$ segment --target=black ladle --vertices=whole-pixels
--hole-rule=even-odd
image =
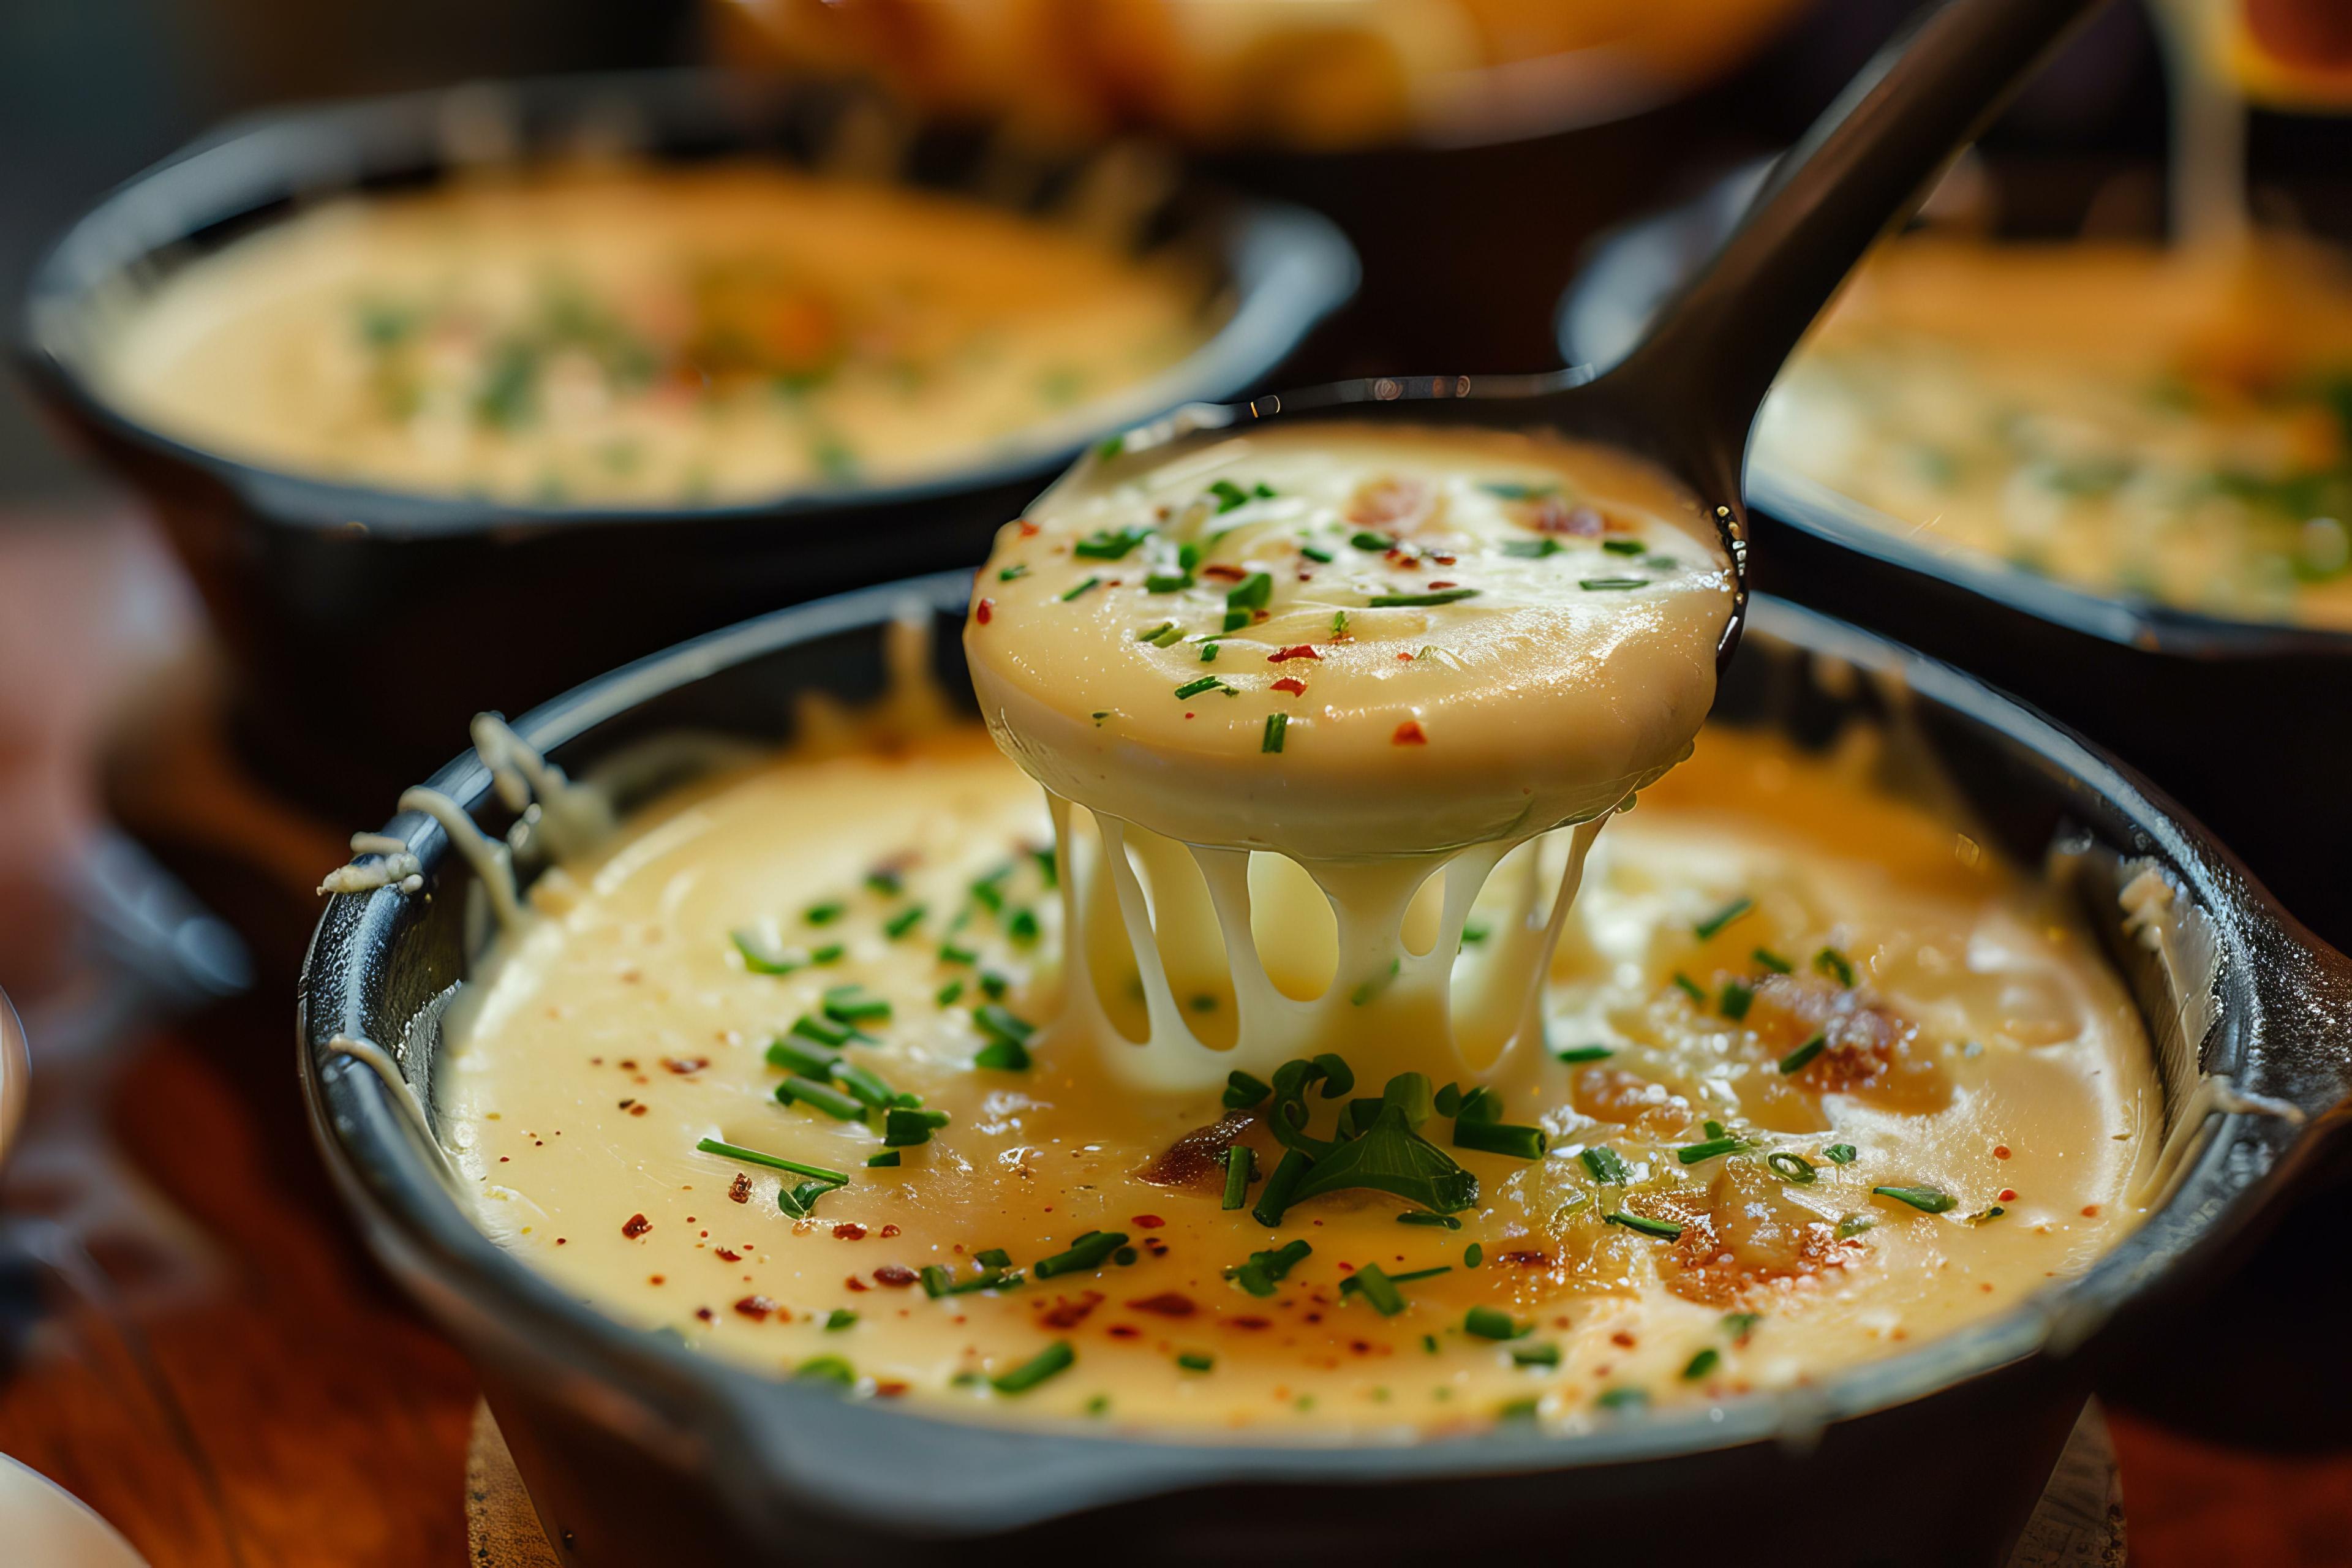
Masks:
[[[1735,572],[1735,606],[1717,649],[1718,666],[1735,650],[1746,616],[1748,529],[1740,485],[1748,431],[1775,375],[1836,289],[1877,237],[1908,216],[1933,180],[2044,59],[2103,0],[1948,0],[1916,19],[1876,57],[1775,167],[1738,226],[1709,262],[1660,312],[1644,339],[1602,374],[1582,366],[1546,374],[1382,377],[1329,384],[1234,405],[1191,407],[1123,438],[1127,453],[1247,421],[1323,416],[1544,429],[1629,449],[1656,462],[1690,489],[1714,518]]]

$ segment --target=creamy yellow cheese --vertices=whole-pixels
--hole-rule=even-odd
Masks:
[[[1549,1152],[1528,1161],[1451,1145],[1442,1117],[1424,1128],[1479,1184],[1455,1229],[1398,1223],[1405,1203],[1360,1188],[1296,1204],[1275,1230],[1222,1205],[1223,1155],[1171,1163],[1170,1148],[1225,1114],[1218,1087],[1138,1093],[1104,1069],[1092,1042],[1036,1035],[1027,1068],[976,1066],[1009,1017],[1043,1024],[1062,1007],[1064,919],[1039,851],[1053,842],[1038,791],[976,731],[752,767],[677,795],[627,823],[606,848],[548,874],[457,1011],[436,1082],[439,1119],[485,1229],[584,1301],[759,1371],[847,1377],[857,1392],[978,1418],[1071,1420],[1152,1433],[1382,1440],[1443,1433],[1527,1412],[1572,1426],[1622,1417],[1628,1401],[1687,1405],[1802,1384],[1998,1313],[2096,1258],[2136,1221],[2131,1176],[2158,1143],[2158,1090],[2126,998],[2056,903],[1933,815],[1871,788],[1867,746],[1811,759],[1772,741],[1716,731],[1600,837],[1547,970],[1545,1043],[1486,1078],[1508,1121],[1544,1128]],[[817,1051],[828,1002],[872,1035],[839,1054],[946,1121],[890,1169],[875,1123],[777,1100],[772,1039]],[[1526,881],[1556,881],[1566,833],[1507,859],[1463,924],[1460,973],[1507,937]],[[848,1176],[798,1219],[779,1206],[802,1178],[696,1148],[709,1138]],[[1253,1255],[1297,1240],[1312,1249],[1260,1296],[1227,1276]],[[1125,1249],[1041,1279],[1038,1267],[1091,1230],[1123,1236]],[[931,1298],[918,1271],[969,1285],[1000,1247],[1022,1282]],[[1402,1280],[1394,1316],[1347,1286],[1370,1265]],[[1278,1151],[1259,1121],[1239,1130],[1262,1178]],[[1740,1146],[1683,1163],[1716,1121]],[[1951,1205],[1931,1214],[1876,1187],[1933,1190]],[[1105,991],[1132,994],[1133,964],[1097,975]],[[1308,1097],[1318,1136],[1347,1102]],[[1817,1031],[1826,1047],[1782,1071]]]
[[[97,370],[105,395],[170,436],[239,458],[310,476],[394,489],[547,504],[697,504],[746,500],[809,485],[908,478],[1150,411],[1120,396],[1190,353],[1207,331],[1204,280],[1173,267],[1140,264],[1076,231],[946,196],[749,165],[587,172],[459,183],[418,195],[341,198],[259,231],[173,273],[110,335]]]
[[[1927,239],[1895,243],[1869,265],[1778,381],[1758,426],[1753,461],[1760,471],[1817,484],[1864,503],[1867,520],[1937,553],[2000,560],[2095,593],[2142,598],[2228,617],[2352,628],[2352,281],[2341,256],[2277,238],[2178,253],[2125,244],[2000,245]]]

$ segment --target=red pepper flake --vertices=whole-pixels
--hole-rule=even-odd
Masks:
[[[1417,721],[1406,720],[1398,725],[1392,735],[1392,743],[1400,745],[1421,745],[1428,743],[1426,734]]]
[[[708,1058],[663,1058],[662,1066],[672,1073],[683,1076],[700,1071],[709,1065]]]
[[[904,1382],[891,1381],[889,1382],[877,1382],[874,1388],[875,1395],[882,1397],[900,1397],[908,1391],[909,1385]]]
[[[1196,1302],[1180,1292],[1170,1291],[1126,1303],[1130,1310],[1170,1318],[1185,1318],[1193,1315],[1197,1310]]]
[[[2004,1203],[2016,1201],[2018,1195],[2015,1190],[2005,1188],[2000,1190],[1998,1195],[1999,1200]]]
[[[1413,652],[1407,650],[1399,652],[1395,657],[1400,661],[1412,661],[1414,657]]]
[[[1114,1324],[1107,1331],[1111,1338],[1130,1339],[1139,1337],[1140,1330],[1134,1325],[1127,1324]]]
[[[748,1204],[751,1192],[751,1184],[747,1175],[738,1173],[733,1177],[728,1191],[728,1196],[736,1204]]]
[[[659,1274],[648,1275],[648,1282],[652,1285],[657,1287],[666,1284],[666,1276]]]
[[[2100,1212],[2098,1204],[2085,1205],[2081,1212],[2084,1217],[2097,1217]]]
[[[1996,1145],[1993,1152],[1996,1158],[2005,1160],[2011,1157],[2011,1150],[2006,1145]]]
[[[1296,695],[1303,695],[1307,689],[1305,682],[1294,677],[1286,677],[1273,683],[1272,689]]]
[[[640,1102],[631,1107],[629,1114],[635,1117],[641,1117],[648,1113],[649,1107]]]
[[[1162,1240],[1155,1237],[1146,1237],[1141,1239],[1144,1249],[1155,1258],[1165,1256],[1169,1250],[1167,1244]]]
[[[777,1304],[771,1299],[763,1295],[753,1294],[740,1299],[733,1304],[733,1310],[739,1314],[753,1320],[762,1321],[778,1311]]]
[[[894,1224],[886,1224],[878,1234],[885,1238],[895,1237],[900,1234],[899,1228]]]
[[[975,610],[975,619],[980,626],[989,625],[992,617],[993,605],[992,598],[983,597],[978,601]]]
[[[906,1289],[915,1284],[919,1277],[916,1271],[900,1265],[891,1264],[874,1270],[873,1277],[877,1283],[891,1289]]]
[[[1637,1340],[1632,1333],[1620,1330],[1610,1336],[1611,1342],[1622,1348],[1632,1349],[1636,1347]]]
[[[870,1287],[854,1275],[845,1278],[845,1286],[850,1291],[862,1293],[869,1290]]]
[[[1449,580],[1433,580],[1427,583],[1427,588],[1431,591],[1440,591],[1453,588],[1458,585],[1455,582]]]
[[[1552,1261],[1549,1254],[1539,1250],[1523,1249],[1504,1252],[1498,1255],[1497,1261],[1529,1268],[1549,1268]]]
[[[730,1263],[740,1261],[741,1254],[730,1248],[722,1247],[714,1249],[717,1257]]]
[[[634,1239],[639,1237],[649,1232],[653,1223],[642,1213],[636,1213],[625,1221],[621,1228],[624,1237]]]
[[[715,1321],[715,1313],[707,1306],[697,1309],[695,1315],[698,1320],[707,1322]]]
[[[1296,658],[1320,659],[1320,654],[1310,645],[1296,645],[1279,649],[1268,656],[1268,663],[1278,663]]]
[[[1234,1316],[1224,1321],[1234,1327],[1249,1331],[1260,1331],[1272,1326],[1271,1321],[1261,1316]]]
[[[867,1232],[863,1225],[853,1222],[846,1222],[834,1226],[832,1234],[835,1237],[852,1241],[864,1238]]]
[[[1100,1292],[1088,1290],[1074,1300],[1057,1296],[1054,1306],[1043,1315],[1041,1321],[1047,1326],[1058,1329],[1074,1328],[1085,1320],[1105,1298]]]
[[[1249,575],[1244,569],[1238,566],[1222,563],[1213,563],[1200,568],[1199,576],[1219,581],[1241,582]]]
[[[634,1058],[622,1058],[617,1065],[623,1070],[635,1072],[639,1065]]]
[[[1156,1215],[1146,1214],[1131,1216],[1130,1223],[1141,1229],[1155,1229],[1162,1227],[1165,1224],[1164,1218]]]
[[[1040,531],[1040,525],[1034,521],[1024,519],[1019,523],[1020,535],[1024,538],[1035,536]]]

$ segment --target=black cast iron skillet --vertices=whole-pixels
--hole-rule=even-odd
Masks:
[[[325,196],[426,185],[457,173],[623,148],[668,163],[746,156],[827,167],[847,136],[879,130],[904,139],[896,175],[909,183],[1046,210],[1099,165],[1095,157],[1043,153],[971,124],[911,124],[857,89],[815,81],[785,86],[690,69],[490,84],[268,113],[211,134],[117,189],[68,231],[36,271],[24,308],[19,363],[44,401],[152,500],[200,586],[232,662],[236,740],[269,784],[341,819],[361,814],[432,765],[453,728],[484,705],[522,709],[623,660],[755,612],[905,574],[971,562],[1049,477],[1101,436],[1181,403],[1254,391],[1357,281],[1355,255],[1330,224],[1297,207],[1236,200],[1190,176],[1152,194],[1135,233],[1139,247],[1188,252],[1201,264],[1221,324],[1193,356],[1066,426],[949,474],[910,482],[809,488],[740,505],[614,510],[440,499],[328,483],[256,467],[170,439],[109,405],[89,374],[94,342],[118,312],[173,267]]]
[[[2338,946],[2352,944],[2352,814],[2343,808],[2346,779],[2352,778],[2352,633],[2219,619],[2155,603],[2101,596],[1984,556],[1932,552],[1906,529],[1884,527],[1864,506],[1801,477],[1757,467],[1745,475],[1754,531],[1756,585],[1882,630],[1927,652],[1959,663],[2067,722],[2148,773],[2229,842],[2296,914]],[[1604,237],[1559,306],[1559,344],[1570,364],[1609,366],[1624,356],[1676,285],[1720,245],[1747,208],[1762,171],[1733,174],[1691,203]],[[2024,177],[1991,165],[1996,184]]]
[[[1738,1398],[1715,1410],[1629,1417],[1580,1437],[1514,1431],[1403,1447],[1276,1447],[1246,1439],[1184,1446],[1062,1430],[995,1430],[753,1375],[601,1316],[484,1238],[441,1182],[427,1145],[383,1078],[333,1043],[338,1035],[378,1042],[429,1105],[446,1001],[467,979],[485,932],[470,874],[437,825],[409,813],[387,824],[422,859],[425,890],[333,898],[316,933],[300,993],[301,1065],[318,1137],[375,1251],[471,1356],[551,1537],[578,1564],[1057,1561],[1085,1552],[1139,1563],[1283,1563],[1471,1552],[1497,1560],[1591,1560],[1727,1542],[1759,1562],[1995,1563],[2039,1493],[2099,1358],[2127,1352],[2223,1270],[2346,1126],[2352,1085],[2352,964],[2299,928],[2203,831],[2128,771],[1967,675],[1812,613],[1761,597],[1723,684],[1717,717],[1823,746],[1849,719],[1874,717],[1934,760],[1995,846],[2028,866],[2053,854],[2157,1043],[2169,1132],[2191,1140],[2179,1181],[2145,1225],[2084,1273],[1986,1322],[1786,1395]],[[649,737],[689,731],[768,743],[787,738],[796,693],[815,687],[856,701],[882,689],[881,629],[896,610],[930,618],[944,687],[969,694],[958,641],[971,579],[946,574],[772,614],[620,670],[524,717],[520,731],[577,773]],[[2149,863],[2212,932],[2214,967],[2175,984],[2121,921],[2116,889]],[[496,834],[512,821],[470,752],[430,779]],[[2290,1115],[2191,1111],[2199,1067],[2294,1109]],[[2179,1023],[2210,997],[2213,1022],[2201,1039],[2183,1039]],[[2199,1352],[2228,1356],[2227,1333]]]

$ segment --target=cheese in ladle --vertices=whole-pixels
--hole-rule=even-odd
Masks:
[[[1362,1071],[1491,1069],[1534,1025],[1535,985],[1598,825],[1686,754],[1713,697],[1715,657],[1732,607],[1732,577],[1698,503],[1656,470],[1617,452],[1541,437],[1339,424],[1278,426],[1083,468],[1004,531],[977,584],[965,646],[982,710],[1001,746],[1048,790],[1073,873],[1064,884],[1075,974],[1058,1034],[1096,1039],[1113,1070],[1142,1085],[1192,1087],[1347,1046]],[[1549,889],[1520,874],[1504,941],[1457,984],[1454,959],[1473,900],[1510,850],[1559,826],[1576,830],[1561,881]],[[1143,988],[1140,1031],[1091,980],[1119,952],[1132,954]],[[1235,1032],[1214,1038],[1178,999],[1178,983],[1232,1001]]]

